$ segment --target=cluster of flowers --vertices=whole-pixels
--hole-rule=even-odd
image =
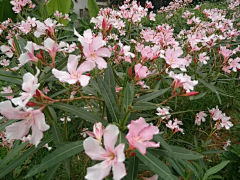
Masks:
[[[115,125],[108,125],[105,130],[101,123],[96,123],[93,128],[93,132],[87,131],[87,133],[90,137],[86,138],[83,144],[85,152],[92,160],[102,161],[102,162],[91,167],[87,168],[87,175],[84,177],[87,179],[94,179],[99,180],[103,179],[108,176],[111,170],[113,170],[113,179],[122,179],[126,174],[126,170],[124,162],[125,160],[125,154],[128,156],[132,156],[131,150],[137,149],[141,154],[146,154],[146,148],[150,147],[155,148],[159,147],[161,145],[152,141],[153,135],[159,134],[159,129],[151,124],[147,124],[144,118],[140,117],[140,118],[136,120],[132,120],[128,127],[129,131],[126,137],[129,143],[130,147],[129,147],[124,154],[125,144],[123,143],[119,144],[115,147],[118,138],[119,132],[119,128]],[[101,142],[103,137],[103,143]]]
[[[233,125],[234,124],[230,121],[228,121],[232,118],[225,115],[227,114],[223,113],[222,112],[222,111],[218,109],[218,106],[215,107],[217,108],[213,108],[209,110],[210,115],[212,120],[217,121],[214,126],[214,128],[220,130],[220,129],[225,127],[226,130],[229,130]],[[200,125],[201,125],[201,122],[205,122],[206,120],[207,114],[205,112],[201,111],[202,112],[197,113],[195,117],[195,124]]]
[[[28,5],[28,8],[32,8],[31,9],[35,8],[35,4],[33,4],[31,0],[11,0],[10,2],[13,6],[12,10],[16,13],[20,13],[23,9],[24,7]]]

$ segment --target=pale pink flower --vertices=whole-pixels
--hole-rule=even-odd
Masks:
[[[115,91],[118,92],[119,92],[124,88],[122,87],[115,87]]]
[[[99,123],[95,123],[93,127],[93,132],[89,131],[86,131],[86,132],[89,136],[94,138],[98,140],[100,144],[102,144],[102,140],[103,132],[104,128],[101,122],[97,122]]]
[[[205,112],[201,111],[200,112],[196,114],[195,119],[195,124],[200,125],[201,125],[201,122],[205,122],[207,120],[205,118],[207,115]]]
[[[143,66],[139,63],[135,65],[134,68],[135,74],[137,79],[141,79],[145,78],[149,75],[149,71],[147,66]]]
[[[229,58],[232,54],[232,50],[227,49],[226,46],[222,47],[221,45],[219,53],[222,54],[225,59],[229,59]]]
[[[210,112],[212,116],[212,119],[216,121],[217,120],[219,120],[222,113],[221,109],[220,111],[217,105],[216,108],[213,108],[209,110],[209,114]]]
[[[163,119],[168,119],[172,116],[167,114],[171,114],[169,112],[169,107],[161,107],[163,108],[159,107],[155,110],[157,110],[159,112],[155,114],[159,115],[157,116],[167,115],[160,118]]]
[[[17,98],[13,98],[12,101],[15,105],[24,106],[28,103],[28,102],[36,93],[36,91],[40,85],[38,82],[38,78],[37,78],[40,72],[37,68],[37,72],[35,76],[28,72],[23,75],[23,79],[22,90],[25,91],[21,93],[20,92],[21,96]]]
[[[229,130],[233,125],[234,124],[230,121],[228,121],[232,118],[226,116],[225,114],[226,113],[222,114],[220,118],[221,118],[221,125],[222,129],[224,126],[226,130]]]
[[[71,21],[70,17],[69,19],[69,14],[65,14],[64,17],[65,20]]]
[[[207,55],[206,57],[207,53],[205,52],[201,53],[199,55],[199,61],[203,63],[203,64],[207,64],[207,61],[210,59]]]
[[[183,129],[179,127],[179,125],[183,125],[181,120],[180,122],[176,117],[174,121],[174,122],[171,120],[168,121],[168,124],[165,125],[172,130],[174,130],[175,134],[177,132],[182,132],[180,133],[184,134]]]
[[[0,65],[5,66],[9,66],[10,61],[5,59],[1,59],[0,61]]]
[[[60,43],[59,45],[53,40],[51,38],[47,38],[44,42],[44,49],[49,52],[50,56],[53,60],[55,60],[56,54],[58,51],[62,51],[63,49],[61,48],[65,46],[65,45]]]
[[[82,131],[83,132],[79,134],[85,138],[87,137],[87,134],[88,128],[83,128]]]
[[[7,93],[13,93],[13,92],[10,86],[6,87],[1,87],[3,88],[3,92],[2,90],[1,94],[7,94],[5,93],[9,94]],[[6,96],[7,99],[11,99],[15,96],[13,95],[11,96]]]
[[[126,134],[126,139],[127,139],[129,143],[131,148],[135,148],[139,150],[142,154],[146,154],[146,148],[151,147],[160,147],[160,144],[152,141],[153,135],[155,135],[159,133],[159,129],[151,124],[147,124],[144,118],[140,117],[140,118],[134,121],[132,120],[130,124],[128,126],[129,131],[127,135]]]
[[[85,150],[85,153],[93,160],[102,161],[102,162],[91,167],[87,168],[87,175],[84,177],[89,180],[101,180],[108,176],[112,168],[113,172],[113,179],[119,180],[123,178],[126,174],[126,171],[125,166],[123,162],[125,161],[124,148],[125,145],[123,143],[118,145],[115,149],[114,146],[116,144],[119,132],[118,127],[115,125],[108,125],[103,134],[104,138],[104,145],[106,149],[106,151],[99,143],[99,141],[91,137],[89,137],[83,142],[83,146]]]
[[[43,147],[47,148],[49,152],[52,148],[53,147],[49,147],[48,143],[43,146]]]
[[[91,29],[85,30],[82,37],[80,34],[75,30],[77,29],[74,29],[74,33],[77,37],[78,35],[78,42],[79,40],[82,45],[83,46],[87,45],[91,43],[94,37]]]
[[[154,14],[152,10],[149,15],[149,19],[152,21],[156,21],[155,16],[156,16],[155,12]]]
[[[48,131],[49,127],[45,122],[45,117],[43,113],[39,110],[34,110],[30,108],[25,111],[21,111],[16,108],[13,107],[10,101],[6,101],[1,103],[0,104],[0,113],[9,119],[21,119],[22,121],[17,122],[10,125],[6,127],[6,131],[7,139],[11,140],[14,139],[20,139],[22,138],[29,133],[30,127],[32,131],[32,136],[30,140],[30,143],[35,144],[36,147],[40,142],[43,137],[43,131]]]
[[[48,86],[45,86],[43,89],[43,91],[46,95],[50,90],[48,88]]]
[[[9,58],[12,58],[14,53],[14,48],[15,50],[14,45],[15,47],[14,42],[12,38],[8,40],[8,44],[11,46],[4,45],[3,44],[0,48],[2,52],[6,54]]]
[[[46,30],[48,29],[45,24],[39,21],[36,21],[37,28],[36,29],[34,32],[34,36],[38,38],[42,35],[45,35],[46,34]]]
[[[34,51],[36,50],[40,50],[38,49],[41,47],[36,44],[32,42],[28,41],[26,47],[24,48],[28,51],[25,53],[21,54],[19,58],[18,59],[21,65],[23,65],[31,61],[36,62],[38,61],[38,58],[34,55]]]
[[[231,70],[231,66],[223,66],[222,70],[225,72],[230,74],[231,72],[230,68]]]
[[[182,58],[178,58],[183,54],[183,51],[179,49],[180,50],[176,50],[168,48],[165,53],[165,59],[167,64],[171,66],[171,68],[180,68],[181,66],[185,66],[189,64],[187,60],[186,62],[186,59]]]
[[[229,139],[225,142],[225,146],[224,144],[223,148],[226,152],[227,151],[227,147],[231,145],[231,140]]]
[[[174,78],[174,89],[177,89],[179,87],[183,87],[183,89],[185,89],[187,93],[191,92],[189,91],[194,89],[194,85],[195,87],[198,83],[198,81],[196,80],[192,81],[190,76],[186,75],[188,74],[183,75],[182,73],[178,74],[175,74],[171,71],[169,74],[170,77]]]
[[[64,124],[65,121],[65,118],[67,118],[66,119],[67,122],[71,122],[71,119],[68,115],[67,117],[65,117],[60,118],[60,122],[61,120]]]
[[[240,69],[240,58],[238,57],[235,59],[230,59],[229,62],[230,66],[234,72],[237,72],[238,69]]]
[[[61,18],[63,16],[62,13],[57,10],[54,14],[55,17],[57,18]]]
[[[74,84],[78,82],[80,82],[81,86],[83,86],[83,87],[88,85],[90,78],[89,76],[82,74],[88,71],[90,71],[95,67],[95,63],[88,61],[83,62],[77,69],[78,63],[78,57],[75,55],[70,55],[68,59],[68,60],[67,66],[68,72],[64,71],[60,71],[54,68],[52,71],[52,72],[56,78],[57,78],[62,82],[66,82],[70,84]]]
[[[75,94],[76,96],[77,91],[72,91],[70,97],[70,98],[74,98]]]

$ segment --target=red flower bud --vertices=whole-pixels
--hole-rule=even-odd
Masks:
[[[133,152],[133,153],[130,154],[131,157],[133,157],[137,154]]]
[[[192,91],[194,92],[190,92],[185,94],[178,95],[181,96],[194,96],[200,93],[198,92]]]
[[[87,73],[87,76],[91,76],[91,73]]]
[[[39,105],[33,102],[29,102],[25,105],[32,107],[39,106]]]

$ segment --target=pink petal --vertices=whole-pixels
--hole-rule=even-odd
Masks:
[[[10,125],[5,128],[6,129],[6,133],[7,139],[11,139],[9,140],[16,139],[21,139],[23,137],[28,134],[30,127],[30,125],[24,120],[17,122]]]
[[[98,67],[98,69],[103,70],[101,69],[107,68],[107,63],[103,58],[99,57],[97,57],[95,61],[97,63]]]
[[[67,66],[68,71],[70,74],[74,74],[76,71],[78,64],[78,57],[75,55],[69,55]]]
[[[146,149],[147,147],[144,142],[140,142],[135,140],[134,142],[133,140],[133,146],[139,150],[141,154],[144,154],[142,155],[146,154]]]
[[[31,92],[31,91],[33,87],[33,85],[37,85],[39,87],[40,84],[36,84],[38,83],[38,81],[37,77],[36,77],[30,73],[26,73],[25,75],[24,73],[23,79],[22,90],[26,91],[27,92]],[[33,88],[36,90],[35,88],[37,87]]]
[[[154,134],[158,134],[159,133],[159,129],[155,126],[150,125],[150,126],[147,127],[142,130],[139,135],[141,138],[141,140],[145,141],[146,140],[150,140],[152,139]]]
[[[95,139],[91,138],[93,137],[89,137],[83,142],[83,146],[86,154],[93,160],[103,160],[107,159],[107,155],[108,155],[106,151],[104,150],[102,146],[100,146],[99,141]]]
[[[85,45],[83,48],[83,52],[84,54],[87,58],[90,57],[91,53],[90,49],[89,44]]]
[[[183,51],[181,50],[177,50],[173,52],[172,55],[173,58],[176,59],[183,54]]]
[[[78,73],[82,74],[89,71],[92,71],[95,66],[96,66],[95,62],[91,61],[86,61],[82,63],[77,70]]]
[[[27,54],[29,53],[23,53],[23,55],[22,53],[18,59],[21,65],[23,65],[30,61],[31,59],[31,57]]]
[[[62,82],[66,82],[70,84],[75,84],[77,81],[77,79],[74,79],[70,77],[70,74],[64,71],[60,71],[56,69],[52,69],[52,72],[56,78],[57,78]]]
[[[108,48],[101,48],[96,51],[97,56],[106,57],[110,57],[111,55],[111,53]]]
[[[90,47],[91,47],[93,51],[97,50],[103,46],[105,45],[105,43],[102,38],[102,36],[98,35],[97,37],[93,38],[91,45],[90,43]]]
[[[48,49],[47,50],[51,51],[55,49],[54,48],[56,42],[50,38],[47,38],[44,42],[44,47]]]
[[[39,110],[35,110],[31,112],[33,113],[32,114],[34,117],[36,126],[37,126],[39,130],[43,131],[47,131],[49,129],[49,125],[47,125],[45,121],[45,117],[43,113]]]
[[[131,133],[135,136],[138,136],[140,132],[141,131],[146,127],[146,123],[144,118],[140,117],[139,119],[134,121],[132,119],[131,124],[128,125],[129,133]]]
[[[1,102],[0,105],[0,112],[1,114],[9,119],[24,119],[24,117],[26,114],[27,113],[16,109],[13,107],[11,102],[9,101],[4,101],[6,102]]]
[[[91,180],[102,180],[109,175],[111,168],[111,163],[110,163],[107,161],[102,161],[104,162],[95,165],[91,167],[87,168],[87,175],[85,177],[86,179]]]
[[[123,178],[123,177],[127,175],[126,171],[125,164],[121,162],[117,162],[113,164],[113,179],[115,180],[119,180]]]
[[[79,81],[82,87],[84,87],[88,85],[90,80],[90,77],[86,75],[81,75],[79,79]]]
[[[146,141],[148,142],[144,142],[146,147],[154,147],[155,148],[160,147],[160,144],[158,143],[156,143],[152,141]]]
[[[110,125],[112,124],[108,125],[104,131],[103,130],[104,143],[105,147],[108,152],[114,152],[114,147],[116,143],[118,137],[119,131],[118,127],[115,125]]]
[[[115,149],[115,153],[117,157],[117,161],[120,162],[124,162],[125,161],[125,157],[124,150],[125,144],[123,143],[119,144]]]
[[[32,127],[32,136],[30,140],[30,143],[34,144],[36,147],[40,142],[40,141],[43,137],[43,132],[36,126],[38,125],[33,124]]]

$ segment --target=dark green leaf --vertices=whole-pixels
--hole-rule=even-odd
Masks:
[[[72,142],[57,149],[51,153],[44,157],[44,158],[42,161],[42,163],[36,166],[27,174],[25,178],[31,177],[32,176],[38,173],[43,171],[48,168],[51,167],[56,164],[62,161],[64,161],[63,160],[83,151],[83,141],[78,141],[76,142]]]
[[[100,122],[104,125],[106,125],[106,121],[105,121],[98,116],[94,114],[91,112],[89,112],[80,108],[78,108],[74,106],[63,103],[53,103],[55,104],[51,104],[51,106],[56,108],[61,109],[65,111],[73,114],[74,115],[78,116],[78,117],[88,121],[92,123],[99,122]]]
[[[137,151],[136,154],[139,159],[155,173],[165,180],[179,180],[179,178],[173,175],[167,165],[148,152],[144,155]]]
[[[205,174],[204,175],[203,180],[209,179],[208,178],[208,177],[218,172],[226,166],[230,161],[224,161],[219,164],[207,170]]]
[[[0,22],[7,20],[9,18],[10,18],[14,21],[15,21],[17,14],[13,12],[12,7],[13,7],[11,3],[10,5],[10,0],[0,0]]]
[[[41,180],[50,180],[54,179],[54,176],[59,167],[60,167],[61,163],[58,163],[58,164],[50,168],[47,172],[47,174],[46,172],[42,178],[41,176]]]
[[[182,166],[178,163],[178,161],[172,158],[168,157],[164,157],[171,165],[182,178],[183,176],[183,170]]]
[[[129,160],[128,168],[127,171],[128,169],[127,173],[128,171],[126,178],[126,180],[134,180],[136,179],[138,174],[138,170],[139,160],[137,156],[133,156],[135,157],[131,157]]]
[[[58,11],[63,13],[64,14],[66,13],[67,14],[69,13],[71,5],[71,0],[50,0],[47,4],[47,11],[49,16],[50,16],[58,10]]]
[[[11,72],[5,71],[1,69],[0,72],[0,80],[1,80],[14,83],[20,85],[22,85],[22,77],[16,73],[15,72]]]

